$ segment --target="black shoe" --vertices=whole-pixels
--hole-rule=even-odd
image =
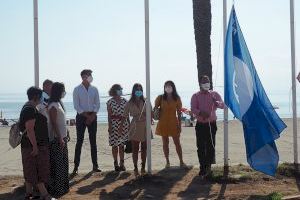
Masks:
[[[114,161],[114,167],[116,172],[119,172],[120,170],[120,168],[117,161]]]
[[[97,167],[98,168],[93,168],[93,172],[101,172],[101,170]]]
[[[119,168],[120,171],[126,171],[126,169],[124,165],[121,165]]]
[[[200,176],[204,176],[206,174],[205,170],[200,170],[198,175]]]
[[[73,170],[72,174],[70,175],[74,176],[78,174],[78,168],[76,166]]]

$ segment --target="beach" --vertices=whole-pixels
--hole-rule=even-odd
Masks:
[[[102,173],[91,173],[92,166],[90,155],[89,141],[86,133],[81,158],[81,162],[78,175],[70,179],[70,192],[59,199],[67,200],[80,199],[180,199],[265,199],[269,195],[281,195],[288,196],[299,195],[300,187],[300,181],[295,174],[283,176],[279,173],[274,177],[266,176],[259,172],[255,172],[247,167],[243,134],[241,123],[236,120],[229,121],[229,161],[230,165],[229,174],[230,178],[223,180],[223,123],[218,121],[218,130],[216,138],[216,164],[213,169],[214,179],[210,180],[203,180],[198,176],[199,168],[195,141],[195,134],[194,127],[182,127],[181,140],[184,160],[189,167],[188,169],[182,169],[178,167],[179,163],[175,150],[174,145],[170,140],[170,153],[171,169],[164,169],[165,162],[162,150],[162,146],[161,137],[154,135],[152,142],[152,176],[147,176],[136,179],[132,172],[133,167],[132,163],[131,154],[126,154],[125,164],[127,168],[127,172],[117,173],[113,171],[113,160],[111,154],[111,149],[108,144],[107,124],[98,124],[98,135],[97,139],[98,151],[98,160]],[[0,151],[1,155],[0,164],[0,200],[12,199],[19,200],[23,199],[25,193],[21,159],[20,148],[11,149],[8,143],[8,127],[0,127]],[[286,162],[293,162],[292,119],[283,119],[288,126],[284,131],[279,139],[276,141],[281,163]],[[69,153],[70,173],[73,168],[73,159],[76,139],[75,126],[69,127],[72,140],[68,143]],[[246,167],[239,165],[241,163],[246,165]],[[151,129],[155,131],[155,125]],[[293,170],[293,165],[289,168]]]
[[[13,150],[9,145],[8,140],[9,127],[0,127],[0,153],[1,157],[0,162],[0,176],[7,175],[22,175],[22,164],[21,159],[20,146]],[[229,121],[229,165],[241,164],[247,164],[246,157],[244,140],[242,127],[240,122],[236,120]],[[108,171],[113,170],[113,160],[111,154],[111,148],[108,144],[108,139],[107,124],[98,124],[97,140],[98,154],[98,159],[99,167],[104,171]],[[198,168],[199,164],[198,161],[195,136],[195,131],[194,127],[185,127],[183,126],[181,136],[181,141],[183,152],[183,158],[186,164]],[[280,162],[293,162],[293,144],[292,121],[291,119],[284,119],[287,127],[276,142],[280,158]],[[160,136],[154,135],[154,139],[152,139],[151,151],[152,153],[152,170],[158,170],[163,169],[165,165],[165,161],[162,149],[162,142]],[[81,161],[79,168],[79,173],[86,173],[92,170],[92,164],[90,154],[90,148],[87,130],[85,136],[84,143],[82,148]],[[223,122],[219,121],[217,124],[218,128],[216,139],[216,165],[223,165],[223,152],[224,147],[223,126]],[[69,127],[71,139],[68,144],[70,173],[73,169],[73,162],[76,139],[76,133],[75,126],[71,126]],[[179,162],[172,139],[170,137],[170,158],[171,166],[178,166]],[[133,168],[131,154],[125,154],[125,164],[128,170],[132,170]],[[151,128],[155,133],[155,125]]]

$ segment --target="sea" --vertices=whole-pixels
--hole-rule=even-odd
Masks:
[[[0,93],[0,118],[5,118],[9,122],[13,122],[19,118],[20,111],[27,99],[26,93]],[[292,109],[291,92],[277,92],[275,93],[267,94],[274,108],[281,118],[292,118]],[[106,102],[111,98],[106,95],[108,94],[100,94],[100,110],[98,114],[98,123],[107,123],[107,111]],[[67,119],[74,119],[76,115],[76,112],[73,106],[72,97],[72,93],[67,93],[66,97],[62,100],[66,109],[66,115]],[[191,96],[196,92],[192,91],[186,91],[180,93],[184,109],[185,108],[190,109],[190,102]],[[154,105],[154,99],[161,93],[157,92],[151,92],[151,101]],[[223,120],[223,111],[218,109],[217,114],[218,120]],[[234,118],[233,114],[229,111],[229,120]],[[125,96],[126,100],[131,96]],[[300,103],[297,103],[297,107],[299,107]],[[298,117],[300,113],[298,108]],[[184,117],[190,117],[184,115]]]

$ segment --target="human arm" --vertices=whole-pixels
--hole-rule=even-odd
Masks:
[[[224,109],[225,105],[220,95],[216,92],[215,92],[211,95],[213,95],[213,100],[214,102],[216,107],[222,109]]]
[[[57,123],[57,106],[56,108],[53,104],[49,106],[49,115],[50,121],[52,128],[53,133],[54,131],[54,137],[55,135],[58,140],[61,147],[62,149],[65,145],[65,143],[61,134],[59,131],[59,129]]]
[[[37,120],[33,119],[32,119],[25,121],[25,127],[27,135],[32,146],[32,150],[31,154],[32,156],[36,156],[38,153],[37,141],[36,140],[34,126],[35,128],[35,121]]]
[[[112,126],[111,116],[112,114],[112,110],[110,106],[110,104],[107,104],[108,119],[108,133],[111,134]]]
[[[178,132],[181,133],[182,127],[181,128],[181,124],[182,110],[181,112],[182,107],[182,103],[180,97],[177,101],[176,109],[177,111],[177,116],[178,120],[177,124]]]
[[[78,112],[76,113],[81,114],[85,111],[80,107],[80,102],[78,101],[80,101],[78,88],[75,88],[73,92],[73,99],[74,109]]]

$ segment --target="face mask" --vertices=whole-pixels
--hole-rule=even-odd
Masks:
[[[66,94],[66,92],[63,92],[62,95],[61,99],[62,98],[64,98]]]
[[[90,83],[92,83],[93,79],[93,77],[91,75],[87,77],[87,81]]]
[[[143,92],[139,90],[137,90],[136,92],[135,90],[135,95],[136,97],[140,97],[143,96]]]
[[[210,83],[204,83],[206,84],[201,84],[201,88],[206,91],[208,91],[210,88]]]
[[[165,92],[169,94],[171,94],[173,92],[173,88],[171,87],[165,87]]]
[[[117,90],[116,92],[118,96],[122,96],[123,94],[122,90]]]

